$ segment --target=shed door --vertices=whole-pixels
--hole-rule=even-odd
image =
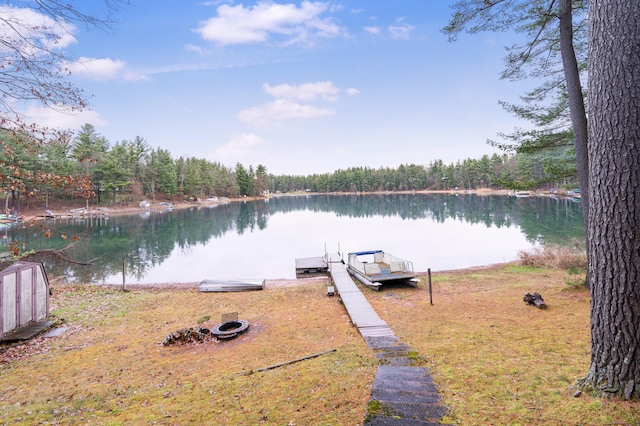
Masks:
[[[34,319],[33,316],[33,303],[34,285],[32,277],[32,268],[24,269],[20,271],[20,309],[19,326],[25,325]]]
[[[1,304],[3,321],[2,322],[2,330],[3,334],[16,328],[17,320],[17,312],[16,307],[17,303],[16,280],[16,273],[12,273],[4,276],[1,283],[2,291],[2,297]]]

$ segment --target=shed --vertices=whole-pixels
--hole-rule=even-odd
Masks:
[[[0,272],[0,339],[7,333],[25,326],[33,322],[43,321],[49,315],[49,284],[43,264],[36,262],[18,261]]]

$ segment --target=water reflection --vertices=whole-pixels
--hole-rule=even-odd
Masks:
[[[26,249],[59,248],[66,246],[73,234],[81,238],[68,255],[76,259],[95,262],[95,266],[60,265],[48,262],[47,270],[50,275],[65,275],[72,281],[122,283],[123,262],[126,262],[127,283],[179,282],[197,282],[206,278],[228,279],[247,278],[295,278],[294,258],[322,255],[326,246],[329,251],[349,251],[381,249],[413,261],[416,271],[453,269],[514,260],[518,252],[535,244],[570,244],[573,238],[585,239],[580,205],[569,201],[538,197],[526,198],[491,196],[426,194],[406,195],[323,195],[303,197],[281,197],[263,201],[224,204],[215,206],[102,219],[47,222],[54,232],[53,238],[46,239],[38,227],[5,230],[8,240],[18,240]]]

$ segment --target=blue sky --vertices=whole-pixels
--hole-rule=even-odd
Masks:
[[[141,136],[152,146],[169,150],[175,159],[180,156],[203,158],[232,167],[239,162],[246,166],[262,164],[274,174],[312,174],[359,166],[392,167],[407,163],[426,164],[439,158],[447,163],[497,152],[485,142],[521,124],[498,105],[498,100],[516,102],[528,85],[498,79],[503,66],[504,46],[511,44],[508,33],[489,33],[463,37],[451,44],[439,30],[449,22],[452,1],[379,0],[355,1],[241,1],[131,0],[132,5],[118,12],[119,21],[110,32],[74,28],[73,39],[63,47],[79,61],[71,65],[74,83],[88,94],[90,109],[78,115],[62,115],[46,110],[32,109],[29,115],[40,123],[78,130],[83,123],[90,123],[112,143]]]

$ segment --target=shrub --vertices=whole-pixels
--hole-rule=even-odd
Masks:
[[[567,247],[555,245],[540,247],[536,247],[530,251],[520,251],[519,256],[521,265],[544,268],[548,268],[568,270],[577,271],[586,271],[587,263],[586,253],[578,248],[576,243],[575,247]]]

